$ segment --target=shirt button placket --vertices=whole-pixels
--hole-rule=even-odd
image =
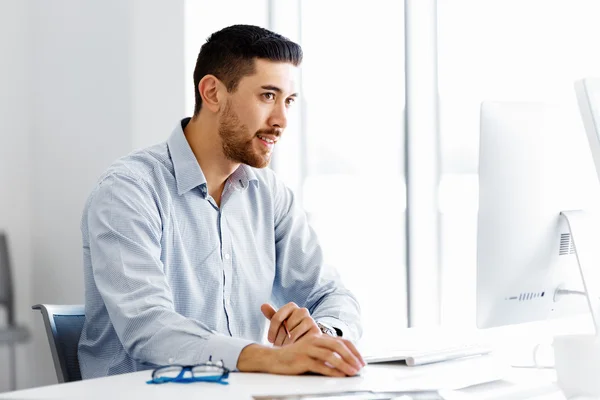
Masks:
[[[232,285],[231,281],[233,273],[232,268],[232,264],[231,255],[228,251],[224,255],[224,265],[227,272],[227,276],[230,281],[226,287],[225,296],[225,303],[227,308],[227,312],[230,317],[234,315],[232,308],[232,303],[231,299],[232,293]],[[231,334],[235,335],[236,330],[235,323],[235,318],[229,318],[229,326]]]

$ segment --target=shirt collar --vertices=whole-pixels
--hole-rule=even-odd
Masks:
[[[167,144],[174,167],[174,173],[177,185],[178,194],[181,195],[196,187],[200,187],[204,196],[206,196],[207,184],[206,179],[194,154],[184,134],[183,130],[192,118],[187,117],[181,120],[177,125],[167,141]],[[258,186],[258,179],[253,168],[247,165],[243,164],[230,176],[230,181],[237,187],[244,191],[248,186],[250,181]]]
[[[258,179],[253,168],[245,164],[241,164],[235,172],[228,178],[234,185],[242,190],[246,190],[250,182],[254,183],[256,188],[258,185]]]
[[[184,134],[183,130],[192,118],[183,118],[177,125],[168,140],[167,144],[174,167],[174,173],[177,185],[178,194],[181,195],[196,187],[203,185],[206,187],[206,179],[192,150]]]

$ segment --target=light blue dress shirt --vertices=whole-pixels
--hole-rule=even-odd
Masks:
[[[132,153],[114,163],[100,179],[86,203],[82,220],[86,318],[79,344],[79,360],[83,379],[153,368],[158,365],[175,364],[194,365],[211,360],[223,360],[228,368],[235,369],[240,352],[245,346],[262,341],[268,327],[259,307],[268,301],[277,308],[291,301],[308,309],[315,320],[325,322],[342,330],[345,337],[356,340],[361,334],[359,306],[354,296],[343,286],[335,269],[324,264],[322,252],[315,234],[308,224],[305,214],[297,205],[293,194],[269,168],[255,169],[242,164],[226,181],[220,208],[207,192],[206,179],[182,131],[190,119],[184,119],[177,126],[167,142]]]

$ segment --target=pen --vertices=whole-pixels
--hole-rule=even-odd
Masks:
[[[287,325],[287,320],[284,320],[283,322],[284,328],[287,334],[289,340],[290,338],[291,340],[291,335]]]

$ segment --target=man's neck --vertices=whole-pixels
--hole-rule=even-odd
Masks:
[[[216,120],[212,120],[208,118],[203,118],[202,115],[192,119],[184,129],[184,133],[206,179],[208,193],[220,207],[221,196],[227,179],[241,164],[230,161],[223,155],[222,144],[218,132],[218,126]]]

